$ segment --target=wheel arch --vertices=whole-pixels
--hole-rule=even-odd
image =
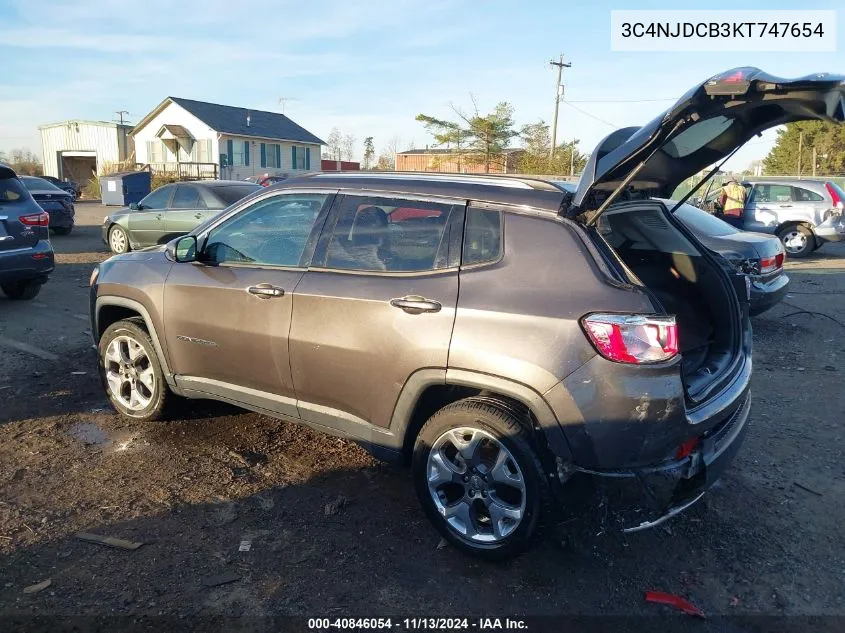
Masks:
[[[95,317],[93,332],[97,344],[105,330],[112,324],[125,318],[139,317],[143,319],[145,327],[150,336],[167,382],[169,386],[174,387],[175,383],[159,336],[149,312],[144,305],[135,300],[123,297],[112,296],[97,297],[94,311]]]
[[[803,226],[809,230],[810,230],[815,240],[815,225],[807,220],[795,220],[788,220],[781,223],[776,227],[774,231],[775,235],[779,235],[783,231],[791,227],[796,226]]]
[[[530,413],[532,432],[539,432],[554,455],[567,460],[571,459],[571,451],[561,428],[550,406],[541,395],[526,385],[508,379],[467,370],[430,368],[417,371],[406,382],[397,400],[390,424],[390,432],[399,440],[402,457],[405,462],[410,458],[416,436],[428,418],[443,406],[465,398],[481,395],[501,400],[506,404],[516,405]]]

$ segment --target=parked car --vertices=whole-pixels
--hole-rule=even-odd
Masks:
[[[747,276],[725,265],[652,195],[667,196],[683,181],[769,127],[807,118],[842,120],[843,77],[822,75],[787,81],[748,67],[720,75],[686,93],[672,108],[644,126],[611,133],[592,153],[575,194],[542,180],[460,175],[325,173],[284,182],[239,202],[189,234],[154,249],[113,257],[98,266],[91,278],[91,318],[104,388],[116,410],[140,421],[161,418],[175,397],[218,399],[354,439],[382,458],[411,463],[414,485],[426,515],[447,540],[465,552],[488,558],[507,557],[526,547],[553,505],[569,503],[564,484],[577,472],[639,488],[640,514],[628,531],[654,526],[697,501],[729,464],[745,436],[750,407],[751,347]]]
[[[75,210],[73,196],[40,177],[26,176],[20,176],[21,181],[41,208],[49,214],[49,228],[59,235],[69,235],[74,227],[75,217]]]
[[[81,189],[78,183],[70,180],[63,180],[50,176],[42,175],[40,177],[72,195],[75,202],[81,196]]]
[[[750,312],[752,316],[758,315],[772,307],[787,295],[790,278],[784,273],[785,250],[781,240],[776,236],[760,233],[739,230],[730,224],[690,204],[684,203],[673,213],[698,239],[703,245],[724,258],[741,272],[747,275],[751,282]],[[671,209],[678,203],[664,199],[665,204]]]
[[[804,258],[827,242],[845,241],[845,191],[833,181],[800,179],[773,179],[742,183],[748,192],[746,205],[743,214],[743,229],[776,235],[781,239],[789,257]],[[696,205],[717,215],[722,212],[718,205],[719,188],[715,187]]]
[[[188,232],[240,199],[262,188],[259,184],[222,180],[187,182],[164,185],[149,194],[138,203],[134,203],[105,216],[101,230],[102,239],[114,253],[119,254],[131,250],[163,243]]]
[[[49,216],[34,199],[28,190],[10,167],[0,163],[0,288],[8,298],[18,300],[34,299],[54,268],[54,254],[49,239]]]
[[[258,180],[258,184],[264,187],[268,187],[278,183],[286,180],[287,178],[283,176],[264,176]]]

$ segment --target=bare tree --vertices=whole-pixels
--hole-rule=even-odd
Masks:
[[[327,158],[336,161],[341,160],[343,138],[340,131],[337,127],[333,127],[327,140]]]
[[[354,135],[350,134],[346,134],[342,140],[342,160],[352,161],[355,153],[355,147],[356,139]]]

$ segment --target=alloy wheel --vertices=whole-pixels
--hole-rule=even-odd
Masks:
[[[140,411],[148,407],[155,395],[157,387],[155,374],[149,357],[143,346],[134,339],[124,334],[112,340],[106,349],[104,357],[105,376],[110,394],[123,406],[130,411]]]
[[[526,486],[522,471],[510,451],[491,434],[478,428],[462,427],[448,430],[435,441],[428,456],[426,475],[429,492],[436,508],[452,529],[464,538],[477,543],[494,544],[506,539],[520,524],[526,510]]]

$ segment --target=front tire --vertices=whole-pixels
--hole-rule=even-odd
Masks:
[[[782,242],[789,258],[802,258],[806,257],[815,250],[815,237],[812,231],[804,225],[793,225],[781,230],[778,235]]]
[[[421,429],[415,443],[412,470],[416,492],[428,518],[447,541],[464,553],[491,560],[507,559],[524,551],[536,536],[542,520],[549,511],[550,491],[540,460],[532,444],[529,432],[517,413],[504,403],[491,398],[476,397],[459,401],[446,406],[433,415]]]
[[[163,417],[171,397],[161,366],[151,339],[140,319],[128,319],[114,323],[108,327],[101,338],[98,346],[99,372],[103,386],[112,404],[119,413],[130,418],[147,421],[159,420]]]
[[[122,254],[130,251],[131,249],[127,233],[120,225],[113,225],[109,232],[109,246],[111,251],[116,254]]]
[[[68,235],[72,232],[73,226],[69,226],[71,227],[56,227],[52,229],[56,235]]]
[[[35,282],[28,281],[4,285],[0,288],[9,299],[16,300],[32,300],[39,294],[43,284]]]

